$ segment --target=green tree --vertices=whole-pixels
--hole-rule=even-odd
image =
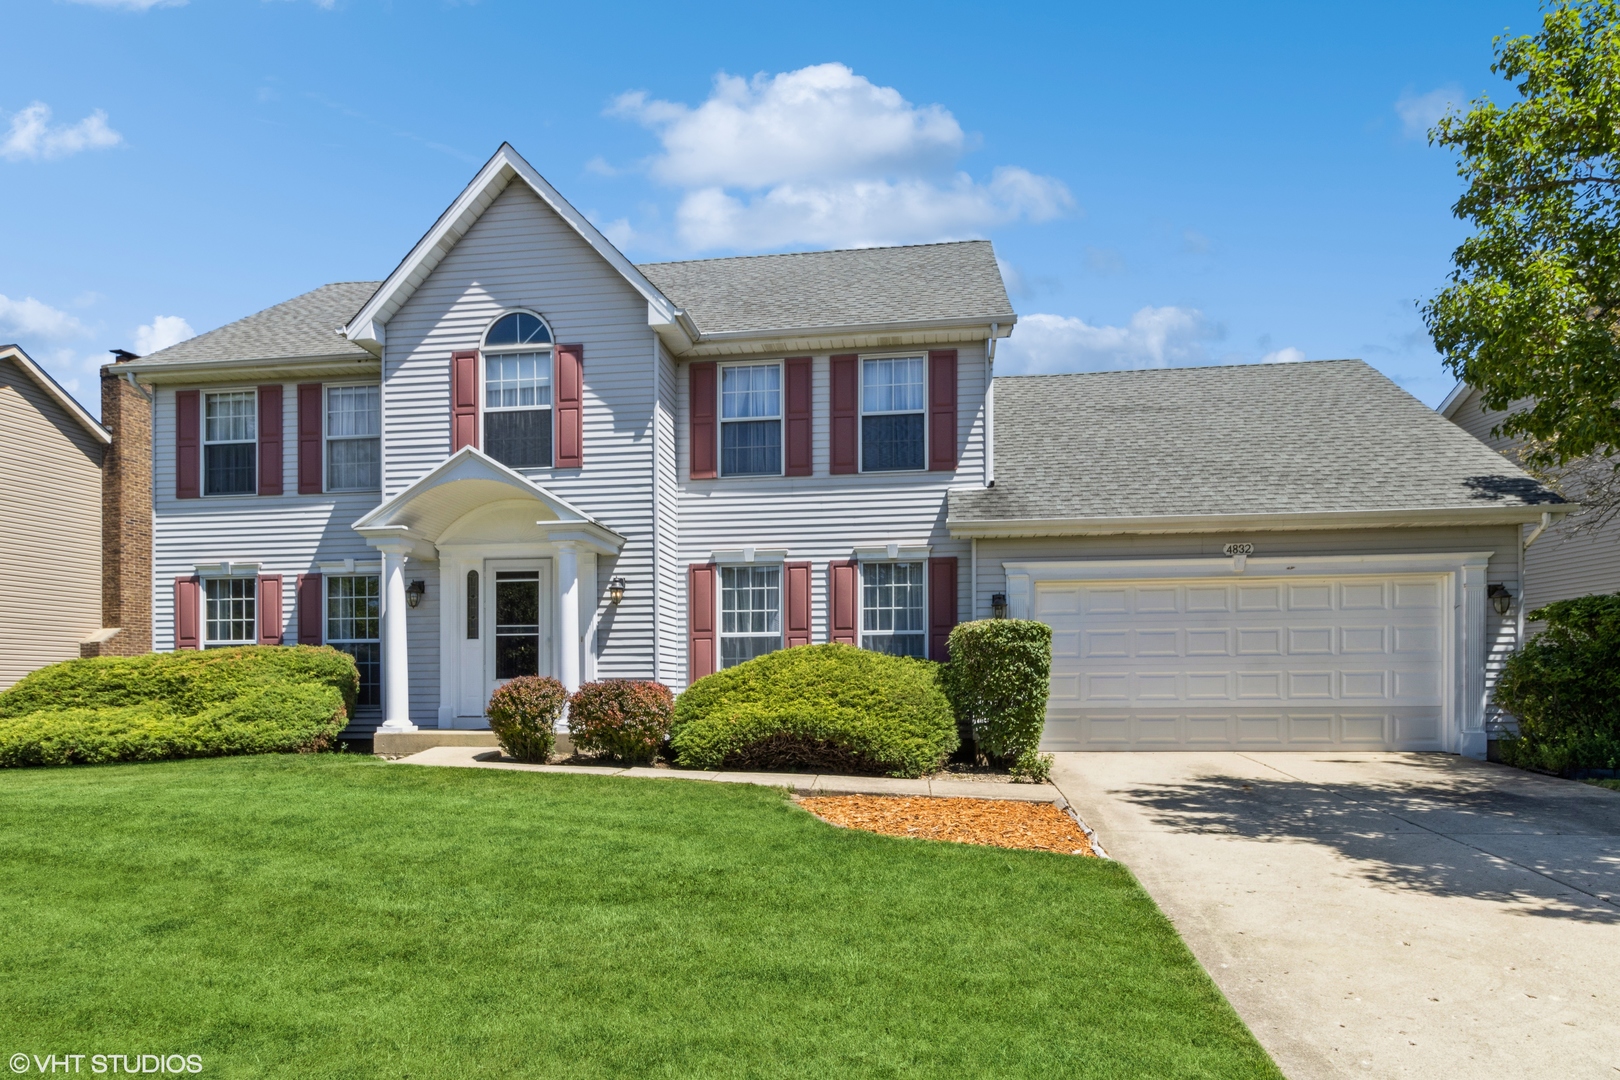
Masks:
[[[1438,121],[1429,141],[1456,151],[1467,187],[1452,212],[1477,230],[1455,252],[1451,282],[1422,311],[1436,347],[1457,377],[1480,390],[1489,409],[1510,411],[1497,430],[1522,441],[1521,459],[1545,478],[1589,496],[1594,488],[1613,490],[1614,454],[1620,447],[1620,0],[1566,0],[1546,7],[1539,34],[1495,39],[1492,71],[1511,83],[1518,99],[1503,108],[1484,97]]]

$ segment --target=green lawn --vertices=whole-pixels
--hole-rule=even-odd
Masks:
[[[1117,863],[890,838],[828,827],[770,788],[393,765],[345,754],[0,772],[0,1054],[199,1054],[205,1077],[472,1077],[1275,1077],[1279,1074],[1131,876]]]

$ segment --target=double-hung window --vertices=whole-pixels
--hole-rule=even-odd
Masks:
[[[729,667],[782,648],[782,619],[781,566],[723,566],[721,570],[721,628],[720,637],[721,667]]]
[[[862,626],[861,643],[863,648],[892,655],[924,657],[926,650],[926,629],[924,621],[924,562],[872,562],[862,564]]]
[[[205,609],[205,649],[254,644],[257,640],[256,607],[257,577],[252,577],[207,578],[204,583]]]
[[[326,390],[326,490],[332,491],[380,489],[380,387],[374,386],[329,386]]]
[[[484,373],[484,451],[494,459],[514,468],[549,467],[552,463],[552,375],[553,361],[551,332],[540,318],[527,312],[514,312],[496,320],[485,336],[483,355]]]
[[[865,358],[862,363],[861,404],[861,470],[867,472],[921,470],[926,467],[926,436],[924,362],[923,357]]]
[[[204,424],[203,439],[205,495],[253,494],[257,491],[256,470],[256,423],[257,399],[255,390],[204,393]]]
[[[780,475],[782,471],[782,366],[775,363],[727,365],[721,368],[721,476]]]
[[[357,707],[369,709],[381,706],[380,676],[380,584],[378,575],[346,575],[326,577],[327,620],[326,643],[354,658],[360,677]]]

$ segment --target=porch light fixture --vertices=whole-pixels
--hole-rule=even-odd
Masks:
[[[1514,598],[1511,592],[1503,585],[1497,582],[1489,587],[1487,594],[1498,616],[1506,616],[1512,608]]]
[[[609,583],[609,598],[614,605],[619,605],[623,600],[626,589],[626,579],[621,576],[614,576]]]
[[[991,596],[992,617],[996,619],[1005,619],[1007,616],[1007,599],[1005,593],[996,593]]]
[[[417,607],[425,592],[425,581],[418,579],[410,582],[405,593],[408,606],[413,609]]]

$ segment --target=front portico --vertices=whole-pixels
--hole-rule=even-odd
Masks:
[[[355,523],[353,528],[383,555],[382,605],[383,733],[417,731],[410,718],[406,615],[411,564],[437,563],[439,588],[439,728],[484,728],[484,708],[494,687],[519,674],[552,675],[571,691],[595,677],[595,653],[587,646],[594,636],[602,592],[597,559],[618,556],[625,539],[548,490],[472,447],[465,447]]]

